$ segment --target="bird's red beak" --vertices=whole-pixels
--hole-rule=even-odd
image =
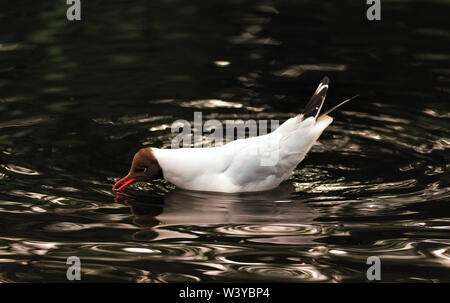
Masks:
[[[134,182],[137,179],[135,178],[130,178],[128,174],[127,176],[126,176],[118,181],[113,185],[113,189],[115,189],[119,186],[118,190],[121,191],[130,184]]]

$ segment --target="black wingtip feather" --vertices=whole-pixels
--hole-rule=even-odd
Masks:
[[[303,117],[303,120],[312,116],[316,118],[317,118],[319,114],[325,99],[328,88],[329,82],[329,77],[325,76],[317,88],[315,92],[305,107],[305,108],[302,113]]]

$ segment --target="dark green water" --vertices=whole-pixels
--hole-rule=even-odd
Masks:
[[[66,258],[78,255],[82,264],[82,281],[137,281],[141,282],[204,281],[322,281],[337,282],[366,281],[367,257],[380,256],[382,281],[450,281],[449,131],[450,35],[448,1],[382,1],[382,22],[368,22],[365,1],[107,1],[82,2],[82,22],[67,22],[65,1],[11,1],[1,6],[0,19],[0,281],[17,282],[66,281]],[[193,120],[193,111],[202,111],[204,119],[286,119],[300,111],[324,74],[332,78],[326,106],[358,93],[361,97],[334,114],[335,120],[289,180],[276,190],[264,193],[229,195],[184,192],[162,182],[135,185],[127,196],[115,195],[110,186],[127,172],[132,155],[142,146],[170,147],[172,121],[179,119]],[[206,101],[215,99],[229,102],[210,107]]]

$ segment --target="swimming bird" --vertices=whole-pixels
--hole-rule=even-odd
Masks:
[[[333,120],[328,114],[337,108],[355,97],[346,100],[319,116],[324,102],[329,85],[329,77],[324,77],[306,106],[303,112],[289,119],[272,132],[264,135],[233,141],[219,147],[163,149],[150,147],[140,149],[134,156],[129,173],[123,178],[116,182],[113,187],[121,191],[133,182],[162,178],[183,189],[201,191],[232,193],[263,191],[276,188],[282,182],[290,177],[294,170],[303,159],[325,129],[330,125]]]

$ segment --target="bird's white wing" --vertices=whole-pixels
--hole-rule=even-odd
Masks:
[[[289,177],[295,168],[304,158],[307,153],[317,140],[325,128],[332,122],[332,118],[327,116],[322,117],[317,120],[313,117],[304,120],[299,116],[288,120],[275,131],[268,135],[257,137],[250,141],[247,139],[241,142],[235,141],[236,146],[229,144],[228,148],[232,148],[233,159],[225,172],[235,184],[245,191],[270,189],[277,185]]]

